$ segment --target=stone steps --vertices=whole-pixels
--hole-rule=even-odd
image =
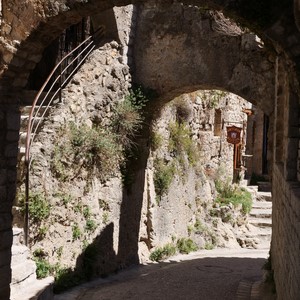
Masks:
[[[258,191],[265,192],[271,192],[271,183],[268,181],[264,181],[256,183],[258,184]]]
[[[270,244],[272,232],[272,196],[270,191],[259,191],[259,186],[248,186],[247,189],[252,195],[253,199],[252,208],[249,214],[248,221],[251,227],[251,234],[245,237],[255,240],[253,241],[258,241],[255,247],[259,249],[270,249]],[[270,183],[266,183],[269,185]]]
[[[256,201],[267,201],[271,202],[272,200],[272,196],[271,192],[266,192],[258,191],[256,197]]]
[[[52,286],[54,281],[54,277],[47,277],[47,278],[39,280],[34,280],[33,282],[27,283],[27,285],[23,287],[20,286],[20,289],[15,290],[11,292],[11,300],[51,300],[53,299],[53,295]]]
[[[23,230],[19,228],[14,227],[13,230],[12,260],[11,263],[12,275],[11,286],[11,300],[32,300],[36,299],[43,300],[48,300],[53,299],[52,285],[54,281],[53,277],[49,277],[42,280],[37,280],[36,275],[36,266],[35,262],[31,258],[31,254],[29,248],[22,244],[23,242]]]
[[[268,218],[256,218],[252,217],[248,219],[249,223],[254,226],[263,228],[266,227],[272,227],[272,220],[271,220]]]
[[[254,201],[252,204],[252,209],[272,209],[272,202],[268,201]]]
[[[272,214],[272,209],[270,208],[252,208],[251,212],[250,213],[250,217],[261,218],[271,218]]]

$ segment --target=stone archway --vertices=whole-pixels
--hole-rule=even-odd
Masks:
[[[272,243],[273,259],[278,294],[280,298],[298,299],[299,293],[298,288],[299,258],[297,253],[300,236],[297,222],[300,214],[299,203],[299,185],[296,181],[298,174],[295,165],[298,160],[298,96],[298,86],[293,72],[294,66],[290,64],[288,58],[276,47],[280,57],[276,60],[275,77],[274,83],[269,76],[266,89],[259,91],[254,88],[262,85],[265,77],[257,77],[250,66],[243,69],[238,60],[229,62],[220,73],[210,72],[197,53],[185,56],[173,56],[183,64],[187,64],[185,72],[187,81],[179,87],[176,83],[180,78],[176,78],[174,64],[165,66],[174,75],[168,81],[165,73],[165,83],[156,80],[153,75],[161,62],[159,58],[151,68],[146,68],[141,72],[137,73],[137,78],[165,93],[167,100],[169,92],[175,94],[194,89],[199,83],[190,76],[189,68],[200,66],[207,70],[206,75],[215,81],[200,83],[204,86],[211,87],[218,86],[260,103],[266,112],[272,113],[274,107],[274,156],[278,158],[274,171],[277,214],[273,215],[277,224]],[[0,294],[3,299],[7,299],[9,293],[10,261],[11,230],[10,225],[11,219],[10,210],[15,188],[15,160],[18,136],[18,119],[16,102],[10,89],[21,89],[27,81],[28,75],[40,58],[43,49],[61,30],[78,21],[82,15],[89,15],[91,11],[97,10],[102,11],[113,6],[146,1],[95,1],[62,1],[55,5],[50,1],[44,1],[43,5],[35,1],[20,4],[16,1],[3,1],[3,19],[1,23],[2,32],[1,45],[1,77],[0,88],[2,109],[0,113],[1,143],[0,179],[1,187],[1,227],[0,238],[4,241],[1,245],[1,263],[1,274],[4,278],[0,288]],[[271,12],[264,9],[262,14],[273,18],[268,25],[255,16],[255,9],[246,5],[246,1],[240,1],[238,6],[232,7],[229,1],[205,1],[187,0],[183,3],[199,5],[207,4],[214,8],[223,8],[250,22],[257,20],[263,37],[268,41],[266,36],[280,45],[293,60],[297,69],[299,65],[300,50],[296,47],[300,37],[293,18],[291,18],[292,7],[290,4],[281,11]],[[247,83],[243,81],[236,85],[241,78],[238,74],[239,68],[250,72],[251,80]],[[175,42],[171,34],[162,38],[162,42]],[[200,68],[196,68],[192,70],[200,77],[204,76]],[[228,76],[231,66],[235,66],[235,76]],[[267,97],[271,100],[268,104],[258,101]],[[181,44],[183,52],[186,45],[180,38],[177,43]],[[148,51],[144,57],[145,61],[152,55]],[[221,49],[226,50],[226,43],[220,43]],[[275,86],[274,99],[271,86]],[[235,37],[230,37],[231,41],[238,39]],[[166,7],[171,4],[163,1]],[[253,54],[251,58],[255,59],[257,55]],[[286,181],[295,181],[292,185]],[[191,57],[198,57],[194,62]],[[283,254],[289,253],[288,257]],[[147,42],[151,45],[151,40]]]

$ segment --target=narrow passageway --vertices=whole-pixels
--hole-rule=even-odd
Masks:
[[[228,249],[215,249],[213,250],[204,250],[188,255],[179,255],[159,264],[141,265],[119,273],[106,279],[100,279],[79,287],[67,293],[55,296],[54,300],[71,300],[75,299],[88,300],[122,300],[126,299],[137,300],[153,300],[163,299],[167,300],[180,299],[226,300],[241,299],[250,299],[252,283],[262,280],[263,271],[262,267],[266,260],[268,254],[268,250],[254,250],[242,249],[238,250]],[[239,285],[244,284],[245,288]]]
[[[234,249],[226,248],[218,248],[211,250],[202,250],[186,255],[177,255],[158,263],[148,263],[129,268],[109,277],[95,280],[77,287],[64,293],[55,296],[54,300],[127,300],[171,300],[175,299],[184,300],[190,299],[209,300],[244,300],[248,299],[255,300],[271,300],[275,299],[271,286],[264,285],[265,275],[264,267],[268,260],[271,237],[271,220],[272,198],[270,191],[261,191],[261,186],[248,186],[247,189],[252,192],[253,204],[249,216],[249,226],[251,226],[251,236],[246,236],[242,239],[247,242],[247,237],[252,241],[257,240],[256,245],[249,247],[245,243],[243,248]]]

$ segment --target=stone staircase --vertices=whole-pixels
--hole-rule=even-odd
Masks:
[[[37,91],[26,91],[22,96],[22,100],[20,108],[21,114],[21,122],[19,138],[19,157],[18,161],[22,163],[24,159],[25,151],[25,145],[27,134],[27,127],[29,119],[30,112],[32,107],[32,103],[37,93]],[[48,116],[49,110],[48,111],[44,114],[45,111],[47,108],[47,102],[48,104],[47,100],[43,105],[44,106],[37,106],[35,109],[36,112],[38,109],[38,114],[35,118],[34,121],[34,125],[38,125],[37,124],[41,119],[40,129],[36,132],[38,133],[41,128],[42,122],[43,124],[43,117],[42,119],[43,113],[45,118]],[[57,104],[59,99],[55,98],[52,104],[53,105]],[[41,97],[42,99],[45,95],[46,97],[46,92],[41,93]],[[53,93],[50,93],[47,99],[50,99],[53,95]]]
[[[31,258],[30,250],[23,244],[23,230],[19,228],[13,228],[13,234],[12,257],[11,266],[12,270],[11,293],[11,300],[48,300],[53,299],[52,285],[54,280],[52,276],[41,280],[36,279],[36,264]]]
[[[255,248],[262,249],[269,249],[271,240],[272,230],[272,198],[270,190],[270,183],[263,183],[263,188],[260,187],[260,185],[256,186],[248,186],[247,189],[252,193],[253,197],[253,203],[248,220],[249,223],[252,229],[252,238],[256,239],[257,243]]]
[[[13,231],[12,260],[11,265],[12,270],[11,293],[11,300],[48,300],[53,299],[52,285],[54,281],[53,277],[49,277],[41,280],[38,280],[36,276],[36,265],[32,258],[29,248],[24,245],[23,221],[23,217],[20,212],[20,208],[14,205],[12,213],[14,218],[13,222],[14,226]],[[24,180],[25,145],[27,133],[27,127],[32,103],[38,91],[25,91],[22,95],[22,102],[20,107],[21,115],[21,124],[19,136],[18,170],[18,184],[19,194],[24,192],[21,186]],[[42,106],[39,111],[39,115],[35,122],[40,121],[40,117],[44,112],[47,106]]]

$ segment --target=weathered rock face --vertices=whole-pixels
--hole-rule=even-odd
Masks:
[[[273,96],[274,87],[273,83],[274,73],[274,58],[272,54],[266,52],[262,43],[254,34],[244,32],[234,23],[227,19],[220,13],[204,12],[198,7],[188,7],[177,4],[166,10],[164,6],[154,6],[150,4],[144,6],[139,15],[137,37],[135,47],[135,62],[137,69],[136,75],[140,82],[157,90],[162,94],[175,93],[179,94],[203,88],[217,88],[237,94],[260,107],[268,114],[274,110],[270,100]]]
[[[275,72],[275,95],[267,105],[269,107],[274,106],[274,113],[271,120],[272,128],[270,139],[274,143],[273,167],[272,165],[275,186],[273,190],[274,194],[274,230],[272,246],[273,258],[278,295],[279,299],[299,299],[299,268],[297,247],[299,239],[299,231],[297,227],[297,218],[299,219],[298,195],[299,183],[291,184],[287,182],[299,181],[299,167],[297,167],[299,142],[298,129],[299,122],[298,117],[299,107],[297,78],[294,73],[294,65],[299,66],[299,59],[300,51],[298,46],[300,37],[299,31],[292,16],[292,5],[286,6],[285,1],[267,4],[262,10],[257,11],[257,6],[248,7],[249,1],[240,1],[232,8],[232,1],[208,1],[188,0],[183,2],[189,4],[207,3],[213,7],[224,8],[251,22],[262,24],[265,39],[272,43],[277,42],[287,52],[285,54],[276,46],[278,57]],[[0,129],[1,144],[0,168],[1,228],[0,236],[1,240],[1,272],[0,294],[3,299],[9,299],[10,262],[9,258],[12,235],[11,230],[11,207],[14,197],[16,182],[16,161],[19,115],[18,108],[11,103],[18,103],[13,86],[19,88],[26,84],[28,75],[38,61],[45,46],[65,28],[79,20],[83,15],[87,15],[110,8],[114,5],[122,5],[135,2],[126,0],[110,1],[86,0],[78,1],[41,1],[19,1],[3,0],[1,26],[1,72],[0,92],[1,96]],[[296,21],[298,23],[298,2],[294,0]],[[167,4],[172,1],[156,1]],[[291,58],[292,62],[289,66],[289,59],[286,54]],[[18,9],[23,6],[23,10]]]
[[[111,261],[115,263],[115,257],[118,247],[118,240],[120,205],[122,198],[122,186],[120,174],[117,169],[110,180],[104,182],[95,168],[88,169],[80,167],[81,161],[71,167],[61,155],[61,151],[66,147],[68,139],[68,129],[71,123],[91,128],[93,126],[105,127],[110,124],[113,113],[112,108],[127,95],[130,84],[129,66],[120,63],[122,56],[119,51],[120,45],[116,42],[111,42],[94,51],[72,80],[63,93],[63,102],[53,110],[33,146],[33,164],[31,173],[31,191],[33,195],[38,195],[46,200],[50,205],[50,215],[47,220],[40,222],[32,222],[31,231],[32,251],[43,249],[48,257],[51,264],[57,264],[61,267],[75,268],[80,262],[79,258],[88,244],[95,243],[105,235],[104,241],[101,245],[101,253],[108,256],[104,259],[98,272],[108,272],[117,267],[109,265]],[[84,132],[78,132],[76,138],[85,139]],[[72,155],[72,149],[68,154]],[[113,170],[113,164],[109,167]]]
[[[94,51],[63,92],[63,102],[53,109],[33,146],[33,160],[31,172],[31,185],[32,201],[37,198],[45,200],[51,205],[42,209],[48,211],[47,217],[41,220],[33,218],[30,224],[32,251],[42,251],[51,265],[56,265],[57,269],[69,268],[77,273],[88,268],[90,276],[98,275],[113,271],[120,266],[141,260],[148,260],[150,250],[169,241],[173,238],[186,237],[191,234],[190,228],[197,222],[213,224],[209,214],[215,194],[214,179],[233,178],[233,148],[226,140],[226,126],[234,124],[245,129],[246,115],[241,111],[250,105],[237,96],[217,91],[198,93],[183,96],[175,100],[163,110],[153,126],[152,132],[161,135],[163,143],[159,149],[141,159],[132,187],[124,186],[120,171],[111,162],[110,169],[98,169],[92,164],[86,165],[88,158],[85,153],[74,155],[75,146],[84,140],[89,128],[95,127],[102,128],[99,134],[105,136],[105,130],[109,130],[118,104],[128,92],[130,77],[128,66],[123,64],[118,43],[111,42]],[[157,168],[154,162],[158,159],[173,161],[175,155],[170,152],[168,144],[171,137],[170,125],[178,119],[187,123],[188,133],[186,143],[195,143],[198,148],[190,148],[194,162],[188,165],[186,156],[178,157],[178,171],[174,176],[170,191],[166,195],[158,194],[153,181]],[[221,219],[233,208],[221,209],[215,206],[217,217],[214,222],[214,229],[206,229],[206,236],[193,235],[200,247],[205,247],[207,238],[213,240],[214,245],[239,247],[230,223],[223,225]],[[230,213],[230,219],[239,220],[236,231],[240,230],[245,223],[245,219],[238,211]],[[93,258],[93,267],[85,265],[93,248],[97,253]],[[85,126],[83,131],[77,131],[71,126]],[[75,141],[70,149],[68,139]],[[79,160],[72,161],[72,157],[79,157]]]
[[[233,145],[226,141],[226,128],[233,123],[240,128],[244,128],[247,117],[241,110],[250,106],[246,101],[234,95],[216,91],[206,92],[199,91],[194,93],[182,95],[169,103],[162,111],[152,126],[152,137],[154,141],[147,165],[146,172],[146,179],[140,231],[140,255],[142,260],[147,259],[149,251],[183,237],[189,236],[197,242],[200,248],[207,247],[209,243],[213,246],[239,247],[236,237],[242,229],[237,227],[247,224],[242,214],[234,216],[234,212],[227,207],[232,223],[222,223],[221,219],[225,220],[223,207],[219,214],[215,212],[221,209],[213,207],[216,195],[215,180],[225,181],[233,178]],[[191,141],[196,146],[193,150],[193,158],[182,150],[172,151],[172,139],[181,139],[181,148],[188,143],[188,138],[184,135],[183,130],[189,131]],[[160,186],[157,179],[168,167],[177,169],[172,172],[172,178],[169,188],[161,194]],[[201,227],[202,235],[194,234],[196,224]],[[221,118],[216,117],[216,112],[221,112]],[[179,124],[180,120],[187,123]],[[218,132],[216,127],[221,127]],[[196,159],[192,164],[191,159]],[[237,226],[233,229],[232,224]],[[160,163],[164,165],[161,169]]]

